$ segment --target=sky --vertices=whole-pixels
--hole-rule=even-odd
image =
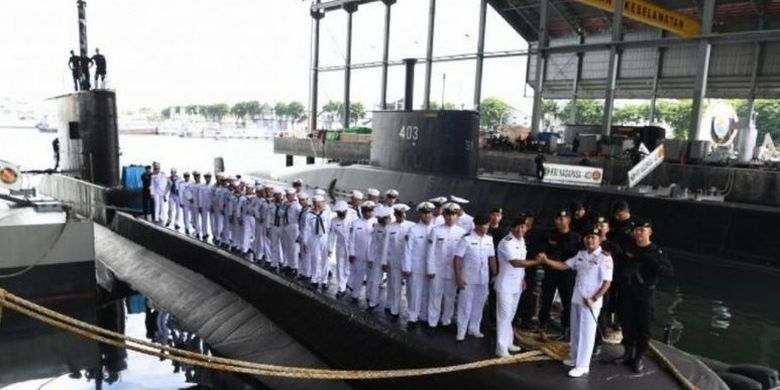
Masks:
[[[190,104],[232,103],[245,100],[271,102],[299,100],[308,106],[311,29],[310,0],[87,0],[88,37],[90,54],[98,47],[108,60],[108,86],[116,91],[120,110]],[[34,103],[72,90],[72,81],[67,65],[69,49],[78,50],[77,9],[75,0],[7,0],[0,15],[0,44],[0,96]],[[438,0],[434,37],[434,56],[476,52],[479,0]],[[392,8],[390,58],[424,57],[426,46],[428,0],[399,0]],[[497,96],[523,111],[530,112],[532,90],[525,86],[526,57],[485,60],[482,97]],[[452,102],[470,109],[473,97],[475,61],[435,63],[432,74],[431,100]],[[353,16],[353,63],[381,61],[384,7],[380,2],[362,6]],[[321,23],[320,66],[343,65],[346,35],[346,12],[337,11],[327,14]],[[486,35],[486,51],[525,49],[527,43],[489,6]],[[370,108],[379,104],[380,69],[353,70],[351,97]],[[322,72],[320,78],[320,106],[328,100],[343,100],[343,72]],[[389,74],[388,100],[400,99],[403,94],[403,68],[391,67]],[[416,67],[415,103],[422,103],[424,64]]]

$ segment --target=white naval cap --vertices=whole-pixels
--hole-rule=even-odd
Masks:
[[[301,200],[308,200],[309,198],[309,194],[305,192],[302,192],[298,194],[298,199]]]
[[[379,206],[375,208],[374,212],[374,216],[378,218],[380,218],[389,217],[392,213],[392,208],[383,206]]]
[[[361,208],[370,208],[372,209],[376,207],[376,205],[373,201],[367,200],[368,201],[364,201],[361,205]]]
[[[320,188],[318,188],[314,190],[314,194],[316,195],[323,196],[323,197],[327,195],[326,191]]]
[[[284,190],[280,187],[273,187],[273,194],[276,195],[282,195],[284,192]]]
[[[294,195],[298,192],[293,188],[289,188],[286,190],[286,194],[289,195]]]
[[[436,206],[440,207],[445,203],[447,202],[447,198],[443,196],[437,196],[439,197],[435,197],[428,200]]]
[[[336,202],[333,209],[336,212],[343,212],[347,211],[349,206],[348,206],[347,202],[343,200],[340,200]]]
[[[461,205],[468,204],[469,202],[468,200],[454,195],[450,195],[450,200]]]
[[[274,190],[275,188],[272,184],[268,183],[267,182],[264,186],[265,189],[270,190]]]
[[[255,182],[254,188],[257,190],[262,190],[266,187],[261,183],[257,182],[256,184]]]
[[[364,198],[364,194],[361,191],[357,190],[353,190],[352,193],[352,198],[359,200],[361,200]]]
[[[426,201],[420,203],[416,206],[416,210],[419,212],[425,212],[429,213],[433,211],[435,209],[435,205],[433,203]]]
[[[294,180],[293,179],[292,185],[294,186],[298,186],[302,185],[303,181],[302,179],[298,178]]]
[[[376,197],[380,196],[380,192],[378,189],[372,188],[368,188],[367,190],[367,194],[370,196],[376,196]]]
[[[458,212],[462,209],[461,208],[459,204],[453,202],[449,202],[442,206],[444,213],[449,213],[453,214]]]
[[[388,197],[396,198],[399,196],[399,192],[397,190],[393,189],[389,189],[385,192],[385,196]]]
[[[325,200],[324,196],[320,195],[316,195],[312,198],[314,202],[324,202]]]
[[[408,212],[411,208],[411,207],[403,203],[399,203],[392,206],[392,207],[396,213],[404,213]]]

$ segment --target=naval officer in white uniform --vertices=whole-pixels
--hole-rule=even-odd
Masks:
[[[495,280],[494,286],[497,300],[496,311],[496,328],[497,334],[496,355],[500,357],[509,356],[509,352],[519,352],[521,348],[513,344],[514,337],[512,322],[516,312],[523,288],[523,282],[525,274],[525,267],[534,266],[542,263],[541,258],[537,260],[526,260],[527,252],[524,236],[527,230],[526,218],[522,216],[512,221],[510,233],[504,237],[498,245],[497,256],[498,275]]]
[[[439,320],[444,327],[451,325],[452,319],[455,309],[455,301],[457,293],[453,263],[455,249],[459,241],[467,232],[457,225],[457,213],[461,207],[454,203],[449,203],[443,206],[444,223],[434,227],[429,235],[427,261],[427,270],[429,281],[428,322],[431,330],[437,327]]]
[[[496,275],[495,250],[492,237],[487,234],[490,219],[486,216],[480,215],[474,219],[475,229],[469,234],[461,238],[454,252],[454,269],[457,286],[460,291],[457,308],[457,331],[456,340],[460,341],[464,340],[467,330],[470,335],[476,338],[484,338],[480,330],[482,315],[488,294],[488,285],[490,278]]]
[[[349,240],[350,227],[347,218],[347,212],[349,207],[346,201],[340,200],[336,202],[333,209],[337,215],[331,220],[328,236],[328,244],[329,252],[334,254],[336,262],[337,292],[336,297],[340,298],[346,293],[347,283],[349,276],[349,264],[348,260],[349,250],[348,246]]]
[[[540,255],[546,265],[557,270],[565,270],[570,269],[576,271],[576,279],[572,299],[572,309],[570,323],[571,334],[570,343],[571,358],[564,361],[565,365],[575,367],[568,372],[569,377],[580,377],[588,373],[595,341],[597,326],[597,319],[603,303],[603,297],[609,289],[613,274],[613,262],[610,255],[602,251],[598,228],[586,231],[584,239],[585,250],[581,250],[573,257],[562,263],[548,259],[544,254]]]
[[[402,273],[407,280],[407,309],[408,319],[407,326],[411,328],[416,327],[418,321],[427,322],[429,287],[429,280],[426,274],[427,263],[428,241],[433,226],[432,221],[433,217],[432,212],[435,207],[431,202],[422,202],[416,207],[420,221],[409,229],[405,239],[405,253],[403,259]]]

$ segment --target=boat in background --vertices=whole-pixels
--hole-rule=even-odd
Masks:
[[[118,128],[119,134],[126,135],[154,135],[158,134],[158,124],[145,119],[134,119],[130,118],[128,119],[120,119],[118,122]]]

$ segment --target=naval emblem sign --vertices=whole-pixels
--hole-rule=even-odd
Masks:
[[[558,164],[548,164],[543,164],[545,171],[543,182],[548,183],[571,184],[578,185],[597,186],[601,184],[603,177],[603,168],[570,165]]]
[[[21,190],[21,176],[20,171],[18,166],[9,162],[0,159],[0,187],[7,188],[13,190]]]

